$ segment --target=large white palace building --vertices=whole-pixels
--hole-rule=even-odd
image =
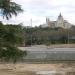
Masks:
[[[46,20],[46,24],[41,25],[41,27],[48,27],[52,28],[59,27],[66,29],[70,28],[74,25],[68,22],[69,21],[64,20],[62,15],[60,14],[62,13],[60,13],[56,21],[50,21],[50,20],[47,16]]]

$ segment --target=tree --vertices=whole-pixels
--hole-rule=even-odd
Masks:
[[[22,30],[22,27],[21,26],[7,25],[3,25],[0,21],[0,59],[3,59],[9,61],[13,60],[11,61],[16,62],[16,60],[22,57],[23,57],[23,54],[25,57],[26,52],[22,51],[17,48],[17,44],[18,44],[22,37],[18,37],[22,35],[20,35],[20,30]],[[10,17],[11,19],[12,15],[18,16],[17,15],[18,13],[23,11],[20,6],[21,5],[15,4],[17,3],[10,1],[12,0],[0,0],[0,6],[1,12],[3,16],[3,18],[7,17],[6,18],[8,21]]]
[[[22,41],[22,35],[21,37],[22,32],[20,31],[22,31],[22,27],[18,25],[17,26],[13,25],[6,25],[0,24],[0,60],[1,58],[4,62],[4,60],[8,61],[12,61],[15,62],[20,59],[22,59],[22,57],[26,55],[26,51],[22,51],[17,48],[17,45],[21,43]]]
[[[20,5],[15,3],[15,2],[10,1],[12,0],[0,0],[0,6],[1,12],[3,16],[3,19],[5,16],[7,20],[12,17],[12,15],[18,16],[16,15],[19,13],[24,11],[22,10]]]

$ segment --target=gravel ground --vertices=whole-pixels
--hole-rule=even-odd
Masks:
[[[73,64],[61,64],[61,63],[60,64],[57,63],[57,64],[25,64],[25,63],[17,63],[17,64],[0,64],[0,75],[50,75],[50,74],[53,75],[54,73],[61,73],[59,75],[65,75],[65,73],[67,73],[67,72],[73,72],[74,74],[71,75],[75,75],[75,64],[74,63]],[[51,73],[52,73],[52,74]],[[57,75],[58,75],[58,74]]]

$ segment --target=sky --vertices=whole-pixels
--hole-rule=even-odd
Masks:
[[[24,11],[23,13],[18,14],[18,16],[17,17],[13,16],[10,20],[7,21],[6,19],[2,19],[2,17],[0,17],[0,21],[1,20],[5,23],[16,24],[23,23],[24,26],[31,26],[31,18],[32,20],[32,26],[37,26],[41,24],[44,24],[46,21],[46,17],[49,17],[51,21],[52,20],[57,20],[57,18],[60,13],[61,11],[61,13],[64,18],[64,19],[73,24],[75,24],[75,0],[12,0],[14,1],[19,4],[20,4],[22,8]]]

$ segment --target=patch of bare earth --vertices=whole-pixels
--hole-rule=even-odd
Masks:
[[[64,74],[66,73],[66,75],[75,75],[75,64],[58,64],[58,63],[57,64],[25,64],[25,63],[17,63],[17,64],[0,64],[0,75],[37,75],[36,72],[39,72],[39,71],[46,71],[47,72],[47,71],[57,71],[57,75],[58,75],[59,72],[62,72]],[[68,74],[68,73],[71,73],[71,74]],[[59,75],[61,75],[60,73]],[[72,74],[73,73],[73,74]]]

